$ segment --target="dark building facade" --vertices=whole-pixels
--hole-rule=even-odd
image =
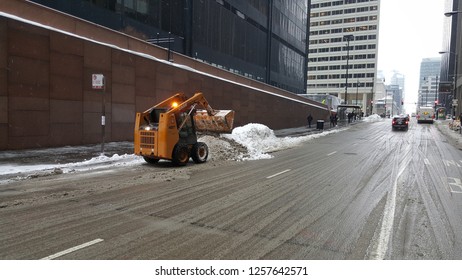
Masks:
[[[77,0],[71,1],[49,0],[34,0],[32,1],[127,34],[146,40],[177,52],[203,61],[223,69],[299,94],[306,92],[307,55],[308,17],[311,0],[158,0]]]
[[[458,90],[461,82],[458,82],[458,76],[461,68],[455,64],[459,64],[459,59],[462,55],[460,45],[458,47],[457,42],[461,36],[460,34],[461,14],[456,13],[447,17],[446,18],[444,29],[441,63],[440,82],[440,87],[438,99],[442,104],[440,105],[444,107],[448,113],[459,115],[462,111],[460,101],[458,107],[454,107],[452,100],[455,99],[460,99],[460,90]],[[445,12],[460,11],[462,8],[462,0],[445,0]],[[444,84],[449,86],[443,88]]]

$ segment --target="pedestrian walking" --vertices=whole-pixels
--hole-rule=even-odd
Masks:
[[[310,129],[311,127],[311,123],[313,119],[313,118],[310,113],[307,118],[308,126]]]

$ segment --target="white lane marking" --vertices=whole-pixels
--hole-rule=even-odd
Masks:
[[[424,164],[426,165],[430,165],[430,161],[426,158],[424,160]]]
[[[42,260],[51,260],[62,256],[70,253],[93,245],[101,242],[105,240],[99,238],[92,241],[76,246],[63,251],[57,253],[41,259]]]
[[[329,156],[330,156],[337,153],[337,151],[333,151],[335,152],[332,152],[326,155]]]
[[[443,160],[444,164],[448,167],[452,166],[456,166],[460,168],[461,166],[460,164],[453,160]]]
[[[450,190],[448,191],[451,193],[458,193],[458,194],[462,193],[462,180],[459,178],[454,178],[448,177],[448,179],[450,179],[454,181],[455,182],[451,183],[448,182],[450,186],[449,187]],[[452,186],[455,186],[456,188],[455,190]],[[456,189],[458,188],[459,190]]]
[[[291,169],[288,169],[280,172],[267,177],[265,178],[268,179],[269,179],[277,176],[287,172],[291,171]]]
[[[382,223],[380,230],[378,239],[378,243],[376,252],[372,255],[372,259],[381,260],[385,259],[386,254],[388,250],[389,243],[393,228],[394,220],[396,205],[397,192],[398,184],[398,179],[402,174],[406,168],[407,164],[405,164],[398,170],[393,169],[391,174],[392,182],[392,188],[391,193],[388,193],[386,203],[383,214]]]

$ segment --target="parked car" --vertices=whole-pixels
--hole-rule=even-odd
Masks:
[[[398,129],[407,131],[409,127],[409,117],[406,115],[402,115],[398,116],[394,116],[392,120],[392,130],[396,130]]]

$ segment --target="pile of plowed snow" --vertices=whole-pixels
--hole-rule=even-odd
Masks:
[[[303,142],[329,134],[338,132],[344,129],[332,130],[310,135],[295,137],[288,137],[280,138],[276,137],[273,130],[262,124],[251,123],[241,127],[236,127],[231,134],[223,134],[218,137],[206,136],[199,138],[199,141],[204,142],[209,146],[209,160],[255,160],[272,158],[271,152],[287,149],[298,145]]]

